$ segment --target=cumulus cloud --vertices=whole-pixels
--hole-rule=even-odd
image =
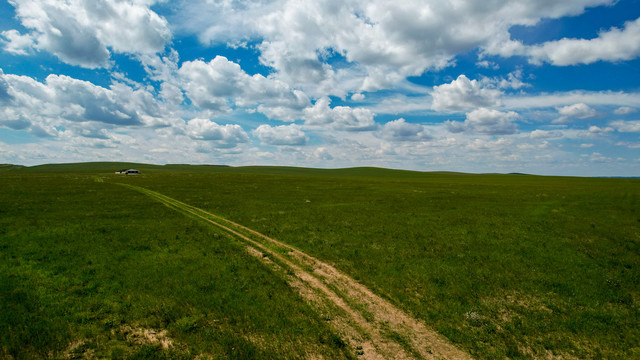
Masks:
[[[29,54],[34,46],[34,41],[31,35],[28,34],[24,35],[20,34],[17,30],[10,30],[6,31],[2,31],[0,35],[6,39],[5,41],[0,40],[0,42],[4,43],[4,50],[10,53],[17,55],[25,55]]]
[[[513,141],[508,139],[500,138],[494,141],[489,141],[481,139],[475,139],[471,141],[466,145],[467,149],[475,151],[485,150],[492,151],[498,151],[511,148]]]
[[[197,106],[204,109],[221,110],[227,110],[228,105],[227,102],[233,97],[240,95],[245,89],[244,84],[250,76],[243,72],[238,64],[232,62],[221,56],[217,56],[208,63],[198,60],[185,62],[178,72],[184,80],[183,86],[190,100]]]
[[[573,117],[581,119],[585,119],[590,118],[597,116],[597,111],[584,103],[575,104],[557,108],[557,110],[561,115],[569,117]]]
[[[388,122],[384,125],[380,131],[381,137],[393,141],[419,141],[430,140],[431,136],[427,132],[425,128],[421,124],[408,123],[402,118]]]
[[[134,159],[160,161],[187,158],[191,161],[240,163],[266,159],[275,163],[369,165],[425,168],[436,166],[472,171],[497,168],[485,161],[508,162],[529,152],[542,159],[559,163],[571,157],[578,144],[607,136],[607,143],[614,143],[622,132],[637,132],[636,121],[612,122],[616,116],[590,128],[555,127],[562,130],[534,130],[518,136],[500,136],[518,133],[519,116],[514,110],[533,120],[548,122],[558,109],[558,121],[595,117],[597,109],[620,115],[630,114],[640,101],[640,93],[604,91],[534,92],[527,95],[529,78],[519,70],[490,78],[479,75],[473,80],[464,75],[433,88],[417,85],[406,78],[454,65],[459,54],[474,54],[481,47],[476,66],[496,70],[499,61],[484,54],[520,55],[542,63],[560,65],[584,61],[624,59],[619,50],[627,39],[634,39],[638,20],[603,31],[596,39],[567,39],[529,46],[511,40],[509,30],[514,25],[536,25],[540,20],[579,15],[588,7],[612,4],[614,0],[447,2],[416,0],[397,2],[382,0],[329,0],[317,2],[292,0],[184,1],[153,7],[163,0],[10,0],[23,27],[2,32],[0,43],[6,53],[21,55],[48,51],[65,62],[91,68],[117,66],[110,85],[97,85],[56,74],[41,80],[0,73],[0,126],[27,131],[36,136],[51,137],[46,143],[64,143],[67,152],[88,158],[73,147],[105,150],[87,153],[93,156],[113,155],[127,143],[133,149],[123,154]],[[176,51],[167,48],[172,36],[166,21],[150,9],[162,8],[177,33],[176,46],[192,32],[205,44],[236,47],[241,61],[188,52],[182,64]],[[223,122],[215,117],[224,112],[238,111],[227,120],[258,112],[271,119],[285,122],[304,121],[304,125],[254,125],[249,136],[241,126]],[[434,111],[466,113],[465,121],[450,121],[443,124],[416,124],[399,117],[405,114],[432,116]],[[123,57],[114,54],[127,54],[129,59],[140,62],[147,74],[135,74],[135,82],[127,79],[128,61],[116,65]],[[271,153],[261,153],[251,142],[280,146]],[[374,120],[376,114],[394,114],[393,121],[378,125]],[[576,54],[562,54],[561,44],[576,50]],[[342,98],[341,106],[331,106],[330,96]],[[607,58],[601,48],[609,43],[613,55]],[[552,139],[582,139],[570,145]],[[309,137],[325,143],[309,146]],[[637,45],[627,46],[632,58]],[[243,56],[256,55],[260,64]],[[70,68],[54,66],[56,72]],[[257,69],[264,75],[250,75]],[[595,142],[597,151],[604,142]],[[3,147],[14,152],[18,147]],[[428,121],[438,121],[438,114]]]
[[[559,138],[563,137],[563,133],[560,131],[546,130],[542,130],[539,129],[532,131],[529,135],[530,138],[535,139],[544,139]]]
[[[373,91],[396,86],[408,76],[417,76],[426,71],[437,71],[455,63],[455,56],[482,47],[486,53],[513,56],[524,46],[510,39],[509,29],[514,25],[535,26],[541,19],[580,15],[588,7],[613,4],[615,0],[576,0],[559,2],[550,0],[521,2],[502,0],[487,2],[464,1],[455,3],[417,0],[394,2],[383,0],[333,0],[314,2],[290,0],[268,1],[263,0],[231,1],[196,0],[182,3],[173,19],[180,30],[196,34],[204,44],[244,44],[256,39],[262,63],[275,69],[277,76],[289,84],[296,84],[315,97],[326,95],[344,96],[345,89],[334,85],[344,83],[344,78],[359,79],[350,83],[346,92]],[[335,57],[341,57],[347,66],[337,69],[328,60]],[[620,31],[627,38],[633,38],[631,23]],[[493,66],[490,61],[479,59],[480,66]],[[603,43],[609,40],[606,34],[601,34]],[[323,88],[324,93],[314,91]]]
[[[196,118],[189,121],[186,125],[185,133],[193,139],[200,140],[211,141],[215,143],[217,147],[234,147],[240,143],[245,143],[249,141],[249,138],[245,131],[238,124],[232,124],[220,125],[209,119],[201,118]]]
[[[148,8],[154,1],[97,0],[93,1],[69,0],[62,1],[52,0],[10,0],[22,25],[31,31],[28,35],[19,35],[17,31],[9,33],[11,44],[19,45],[14,41],[27,42],[27,37],[33,41],[35,48],[50,52],[68,64],[92,68],[105,67],[109,66],[110,51],[133,54],[162,52],[165,46],[172,38],[166,20]],[[24,51],[24,47],[17,47],[14,51]]]
[[[486,88],[477,80],[469,80],[465,75],[461,75],[450,83],[434,86],[432,94],[433,100],[431,108],[436,111],[462,111],[469,110],[480,107],[489,107],[499,105],[501,92],[499,90]]]
[[[293,121],[300,115],[300,111],[310,104],[308,97],[302,92],[291,88],[284,82],[257,74],[252,76],[243,71],[239,65],[222,56],[217,56],[208,63],[198,60],[184,62],[178,71],[182,85],[191,101],[200,108],[218,111],[228,111],[234,107],[257,107],[257,110],[274,119],[285,121]]]
[[[619,107],[614,110],[613,113],[616,115],[626,115],[637,112],[637,109],[632,107],[624,106],[623,107]]]
[[[254,21],[281,6],[282,2],[262,0],[226,1],[192,0],[180,4],[180,9],[173,14],[171,19],[179,31],[196,34],[201,42],[205,44],[230,44],[238,46],[244,43],[256,34]]]
[[[137,59],[139,60],[145,71],[151,80],[165,82],[175,82],[178,70],[179,54],[175,49],[172,49],[164,55],[154,54],[137,54]]]
[[[319,147],[315,149],[313,153],[313,157],[317,159],[326,161],[333,160],[334,158],[328,149],[324,147]]]
[[[560,40],[547,42],[541,45],[537,45],[529,47],[524,47],[519,52],[526,54],[535,63],[547,62],[554,65],[563,66],[581,64],[590,64],[599,61],[613,61],[630,60],[640,56],[640,18],[633,21],[626,22],[623,28],[611,28],[610,30],[601,32],[597,38],[591,39],[571,39],[565,38]]]
[[[2,109],[3,125],[16,129],[27,129],[37,136],[59,136],[61,127],[82,136],[95,137],[96,131],[87,129],[101,129],[113,127],[167,126],[172,116],[163,103],[159,101],[146,88],[135,88],[116,81],[108,88],[97,86],[89,82],[72,78],[64,75],[49,75],[43,83],[29,77],[5,74],[0,71],[0,100],[3,104]]]
[[[523,71],[519,69],[512,72],[508,73],[506,77],[499,76],[501,77],[488,78],[486,77],[481,80],[482,85],[489,88],[508,89],[516,90],[531,86],[531,85],[523,81]]]
[[[513,111],[505,112],[485,108],[481,108],[471,112],[466,115],[465,126],[472,129],[477,133],[495,135],[502,135],[513,134],[517,132],[517,125],[513,122],[518,119],[519,115]]]
[[[5,79],[5,75],[2,69],[0,67],[0,103],[5,102],[11,99],[11,97],[8,92],[10,87],[9,82]]]
[[[565,92],[545,93],[530,95],[503,96],[502,101],[504,106],[513,109],[522,109],[556,107],[576,105],[578,103],[590,104],[592,106],[597,105],[634,106],[640,102],[640,92],[586,91],[569,91]]]
[[[266,124],[264,124],[252,131],[253,135],[260,139],[263,143],[271,145],[304,145],[308,140],[308,138],[298,125],[295,124],[272,127]]]
[[[476,66],[481,68],[497,70],[500,68],[499,65],[491,61],[486,60],[482,60],[475,63]]]
[[[502,112],[497,110],[481,108],[466,114],[465,122],[447,121],[445,125],[449,131],[454,133],[465,132],[475,133],[489,135],[507,135],[517,133],[518,127],[515,121],[521,117],[515,112],[511,111],[507,112]]]
[[[602,128],[597,126],[590,126],[588,129],[588,135],[602,135],[613,132],[614,130],[614,128],[610,127],[606,127]]]
[[[640,132],[640,120],[631,121],[627,121],[617,120],[619,121],[614,121],[610,123],[610,126],[616,129],[617,131],[622,132]]]
[[[374,120],[374,114],[371,110],[364,108],[354,108],[346,106],[337,106],[331,109],[330,105],[331,101],[327,96],[317,100],[313,106],[304,109],[303,114],[304,123],[308,125],[322,126],[329,125],[338,130],[351,131],[363,131],[374,130],[378,127]]]
[[[26,118],[18,113],[13,109],[5,107],[1,107],[0,110],[0,125],[14,130],[23,130],[27,129],[31,126],[31,122]]]

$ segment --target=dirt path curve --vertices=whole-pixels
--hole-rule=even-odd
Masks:
[[[224,230],[247,245],[248,252],[266,264],[286,279],[289,285],[293,288],[322,315],[350,346],[358,357],[364,359],[471,359],[470,355],[449,344],[446,339],[388,301],[375,294],[355,280],[340,272],[332,266],[308,255],[300,250],[241,225],[151,190],[127,184],[119,184],[147,195],[164,204],[187,215],[206,221]]]

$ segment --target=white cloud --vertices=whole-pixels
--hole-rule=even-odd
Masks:
[[[618,146],[622,146],[626,147],[630,149],[640,149],[640,142],[634,142],[636,143],[630,142],[618,142],[614,145]]]
[[[31,121],[15,111],[16,110],[6,107],[2,107],[0,110],[0,125],[14,130],[22,130],[29,129],[31,125]]]
[[[306,125],[319,126],[324,126],[329,125],[338,130],[351,131],[365,131],[377,129],[377,125],[374,120],[375,115],[371,110],[364,108],[354,108],[346,106],[337,106],[333,108],[330,107],[331,100],[326,97],[317,100],[313,106],[304,109],[303,116]]]
[[[519,171],[513,168],[554,164],[555,168],[536,167],[540,171],[569,173],[576,162],[578,143],[594,141],[593,149],[630,140],[622,132],[638,132],[636,121],[612,122],[617,118],[632,119],[632,115],[602,120],[592,127],[548,126],[533,131],[535,123],[564,122],[598,115],[595,109],[625,116],[640,104],[640,92],[574,91],[528,95],[531,77],[519,70],[507,74],[481,70],[494,77],[475,75],[476,81],[462,75],[432,88],[414,84],[406,77],[454,65],[457,55],[495,44],[520,46],[508,40],[511,25],[536,25],[540,20],[580,14],[587,7],[610,4],[612,0],[449,2],[408,0],[402,3],[379,0],[330,0],[318,2],[291,0],[192,0],[153,7],[155,0],[15,0],[17,18],[27,30],[2,32],[4,52],[18,54],[49,51],[67,63],[93,67],[116,65],[111,73],[112,84],[100,86],[57,74],[42,80],[0,73],[0,125],[42,137],[41,148],[57,154],[51,159],[83,160],[108,158],[163,162],[167,161],[294,164],[316,166],[350,166],[365,165],[407,168],[476,171],[496,170]],[[223,57],[196,59],[204,53],[185,52],[182,64],[176,51],[165,47],[172,42],[167,22],[149,8],[161,8],[170,20],[185,19],[182,24],[171,24],[176,46],[193,31],[205,44],[238,47],[241,59],[232,61]],[[48,156],[29,148],[4,144],[0,156],[25,156],[38,161]],[[125,72],[132,71],[117,53],[140,62],[146,73],[129,80]],[[440,123],[442,115],[433,112],[467,113],[464,121]],[[500,59],[479,55],[478,66],[495,70]],[[270,119],[305,125],[259,124],[261,116],[244,116],[257,111]],[[402,119],[411,113],[433,123],[418,124]],[[394,114],[393,121],[376,124],[376,114]],[[271,69],[266,70],[243,56],[252,53]],[[145,38],[159,40],[146,48],[135,45]],[[520,122],[529,124],[525,133],[516,136]],[[629,24],[617,30],[629,37],[632,29]],[[341,99],[340,106],[331,106],[330,94]],[[226,123],[235,120],[251,131],[250,135],[239,125]],[[236,112],[221,119],[216,117],[227,111]],[[105,80],[103,69],[95,76]],[[66,71],[64,66],[51,71]],[[252,75],[257,70],[266,75]],[[589,46],[603,45],[592,41]]]
[[[508,73],[506,77],[501,76],[492,78],[482,78],[481,83],[484,87],[490,88],[507,89],[518,90],[526,87],[530,87],[531,85],[522,81],[523,77],[523,71],[518,69],[512,72]]]
[[[31,35],[27,34],[22,36],[17,30],[9,30],[7,31],[2,31],[0,34],[7,40],[5,41],[0,40],[0,42],[5,43],[4,50],[10,53],[17,55],[27,55],[31,52],[34,45],[34,41]]]
[[[245,143],[249,141],[249,138],[245,131],[238,124],[232,124],[220,125],[208,119],[200,118],[196,118],[191,120],[186,124],[185,133],[193,139],[211,141],[216,143],[215,147],[234,147],[240,143]]]
[[[589,134],[598,135],[603,135],[614,131],[614,128],[610,127],[600,128],[602,127],[595,126],[591,126],[588,128],[588,132]]]
[[[560,131],[546,130],[542,130],[539,129],[532,131],[529,135],[530,138],[535,139],[543,139],[560,138],[564,136],[564,134]]]
[[[597,38],[591,39],[571,39],[565,38],[560,40],[547,42],[541,45],[537,45],[529,47],[523,47],[522,52],[530,57],[531,61],[535,63],[546,62],[550,63],[554,65],[563,66],[581,64],[590,64],[599,61],[612,61],[630,60],[640,56],[640,18],[633,21],[626,22],[623,29],[615,28],[601,32]]]
[[[476,66],[481,68],[497,70],[500,68],[499,65],[491,61],[486,60],[482,60],[475,63]]]
[[[98,0],[91,1],[71,0],[60,1],[54,0],[9,0],[16,10],[16,16],[24,26],[32,31],[26,35],[18,35],[14,33],[12,36],[27,36],[33,39],[37,49],[50,52],[68,64],[91,68],[106,67],[110,65],[110,51],[133,54],[162,52],[165,46],[171,40],[171,33],[165,20],[150,9],[151,1]]]
[[[436,111],[460,111],[469,110],[480,107],[487,107],[496,106],[500,104],[499,98],[501,94],[499,90],[484,88],[481,83],[476,80],[469,80],[465,75],[461,75],[450,83],[434,86],[432,94],[433,100],[431,108]]]
[[[12,97],[9,93],[10,84],[8,82],[5,77],[5,75],[1,67],[0,70],[0,104],[9,101]]]
[[[266,124],[264,124],[252,131],[253,135],[260,139],[264,143],[271,145],[304,145],[308,140],[308,138],[298,125],[295,124],[272,127]]]
[[[589,161],[594,162],[600,163],[603,162],[609,162],[613,161],[613,159],[602,154],[598,152],[594,152],[589,156],[588,157]]]
[[[489,141],[481,139],[475,139],[471,141],[466,145],[467,149],[475,151],[485,150],[492,151],[498,151],[506,149],[504,148],[509,148],[513,145],[513,141],[504,138],[500,138],[494,141]]]
[[[591,126],[586,129],[578,129],[566,128],[561,130],[564,138],[569,139],[575,139],[585,141],[584,139],[591,139],[607,137],[611,137],[613,132],[616,130],[612,127],[607,127]]]
[[[363,90],[372,91],[394,87],[408,76],[420,75],[425,71],[441,69],[454,64],[455,55],[468,52],[480,46],[488,53],[503,53],[505,57],[513,55],[514,51],[506,52],[505,47],[511,43],[509,29],[514,25],[535,25],[542,19],[579,15],[588,7],[612,4],[614,0],[531,1],[517,2],[502,0],[488,2],[466,1],[450,2],[415,0],[392,2],[385,0],[330,0],[318,2],[291,0],[275,0],[219,1],[197,0],[182,3],[174,18],[179,30],[197,34],[202,42],[208,44],[238,44],[257,39],[262,63],[275,69],[277,77],[317,98],[327,95],[345,96],[344,94]],[[327,60],[335,56],[343,58],[345,66],[337,69]],[[345,85],[345,79],[354,80]]]
[[[505,112],[483,108],[480,108],[467,114],[465,122],[465,126],[478,133],[494,135],[500,135],[513,134],[517,132],[517,125],[513,122],[518,119],[519,115],[513,111]]]
[[[177,75],[179,58],[179,54],[175,49],[171,49],[166,55],[162,56],[158,54],[138,54],[136,57],[140,62],[151,80],[167,82],[174,82]]]
[[[573,120],[567,116],[561,116],[561,117],[554,119],[550,122],[553,124],[568,124],[573,122]]]
[[[200,108],[218,111],[229,111],[233,106],[250,108],[257,107],[257,110],[274,119],[285,121],[293,121],[300,116],[300,111],[309,105],[309,98],[302,92],[291,88],[282,81],[258,74],[251,76],[244,72],[239,65],[222,56],[217,56],[208,63],[198,60],[184,62],[178,71],[182,85],[191,101]]]
[[[423,126],[419,124],[408,123],[402,118],[385,123],[380,131],[380,135],[382,138],[394,141],[421,141],[430,140],[431,137]]]
[[[313,106],[308,108],[304,109],[304,115],[305,123],[309,125],[323,125],[332,123],[334,120],[331,107],[330,106],[331,101],[328,97],[324,97],[317,100]]]
[[[520,118],[518,114],[512,111],[508,112],[503,112],[496,110],[484,108],[480,108],[467,114],[464,122],[447,121],[445,125],[449,131],[455,133],[466,132],[490,135],[506,135],[518,133],[518,126],[514,121]]]
[[[612,112],[616,115],[625,115],[637,112],[637,109],[632,107],[624,106],[622,107],[617,108]]]
[[[587,91],[569,91],[567,92],[544,93],[533,95],[525,95],[503,96],[502,101],[505,107],[512,109],[523,109],[538,108],[557,107],[565,105],[574,105],[578,103],[584,103],[592,106],[597,105],[636,106],[640,101],[640,92]]]
[[[313,156],[317,159],[325,161],[329,161],[334,159],[330,152],[327,148],[323,147],[319,147],[317,148],[316,148],[313,154]]]
[[[622,132],[640,132],[640,120],[631,121],[627,121],[617,120],[619,121],[614,121],[610,123],[610,126],[616,129],[617,131]]]
[[[575,104],[557,108],[557,110],[561,115],[569,117],[573,117],[581,119],[591,118],[597,116],[597,111],[590,107],[584,103]]]
[[[89,82],[76,79],[63,75],[50,75],[41,83],[29,77],[5,74],[0,71],[0,100],[3,104],[0,111],[3,118],[2,124],[13,129],[26,129],[38,136],[60,136],[60,129],[65,129],[81,136],[95,137],[98,130],[119,127],[123,128],[168,126],[174,117],[163,102],[159,101],[146,88],[134,88],[121,82],[113,82],[109,88],[97,86]]]
[[[172,105],[176,107],[180,105],[184,101],[184,97],[181,89],[177,86],[171,83],[165,82],[161,84],[161,89],[159,94],[161,99],[167,103]]]
[[[432,97],[425,96],[389,95],[391,96],[385,96],[381,99],[376,99],[376,102],[367,107],[377,114],[397,114],[413,112],[421,112],[431,110]]]
[[[259,0],[227,1],[193,0],[179,4],[180,8],[170,18],[180,32],[197,34],[201,42],[207,44],[234,44],[239,45],[252,37],[257,35],[254,22],[258,19],[282,5],[282,2],[276,1]]]

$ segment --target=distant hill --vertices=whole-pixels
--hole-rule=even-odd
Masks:
[[[321,177],[333,177],[382,178],[404,180],[427,177],[454,178],[458,181],[487,181],[492,182],[499,181],[526,181],[530,178],[541,176],[516,172],[508,173],[487,173],[483,174],[443,171],[417,171],[370,167],[357,167],[332,169],[285,166],[243,166],[235,167],[227,165],[218,165],[204,164],[200,165],[184,164],[170,164],[162,165],[126,162],[82,162],[74,163],[46,164],[26,167],[21,165],[5,164],[0,164],[0,171],[13,170],[28,172],[77,172],[101,174],[112,173],[124,169],[138,169],[142,174],[149,173],[222,173],[245,174],[282,175]],[[551,178],[563,178],[567,176],[545,176]]]
[[[136,169],[142,172],[205,172],[213,169],[225,167],[224,165],[197,165],[175,164],[160,165],[126,162],[83,162],[81,163],[70,163],[48,164],[33,166],[24,168],[24,171],[41,172],[82,172],[105,173],[111,173],[123,169]]]
[[[7,164],[0,164],[0,171],[5,171],[19,169],[24,168],[24,166],[23,165]]]
[[[49,172],[114,172],[123,169],[135,168],[139,170],[160,167],[157,165],[151,165],[138,163],[120,162],[85,162],[81,163],[72,163],[48,164],[33,166],[23,169],[26,171]]]
[[[23,167],[23,171],[32,172],[74,172],[111,173],[123,169],[139,169],[141,173],[158,172],[171,172],[178,173],[182,172],[197,173],[222,172],[227,173],[263,174],[280,175],[313,176],[352,177],[388,177],[401,178],[421,176],[428,174],[454,175],[469,175],[469,174],[449,172],[425,172],[369,167],[360,167],[333,169],[312,168],[281,166],[249,166],[233,167],[226,165],[206,165],[172,164],[161,165],[125,162],[84,162],[80,163],[47,164],[28,167]]]

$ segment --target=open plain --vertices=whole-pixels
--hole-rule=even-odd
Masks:
[[[426,173],[369,168],[327,170],[277,167],[241,167],[87,163],[2,168],[0,183],[0,357],[9,358],[382,358],[640,358],[640,180],[634,179],[582,178],[492,174]],[[116,175],[113,171],[133,167],[142,171],[137,176]]]

